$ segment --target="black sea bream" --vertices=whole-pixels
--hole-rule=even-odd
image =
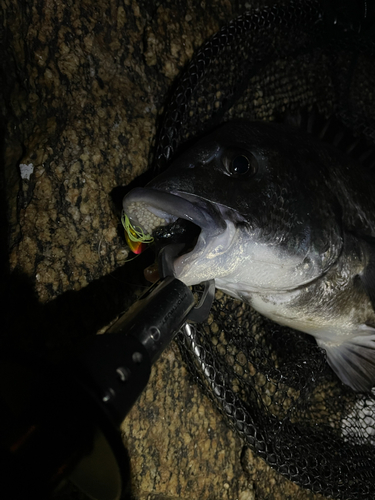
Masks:
[[[359,392],[369,390],[375,383],[375,192],[373,178],[357,163],[338,151],[297,130],[283,125],[236,120],[225,124],[197,143],[173,162],[170,168],[153,180],[146,188],[133,190],[124,198],[124,209],[133,226],[140,226],[145,233],[151,233],[158,227],[173,223],[178,219],[187,219],[201,228],[195,247],[174,259],[173,268],[175,276],[189,286],[214,278],[216,287],[233,296],[249,303],[259,312],[278,323],[313,335],[320,346],[326,350],[329,364],[343,382]]]

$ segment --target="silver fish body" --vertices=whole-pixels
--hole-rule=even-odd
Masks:
[[[177,257],[173,263],[174,275],[189,286],[213,278],[216,286],[231,295],[249,303],[258,311],[278,323],[311,334],[326,351],[329,364],[344,383],[359,391],[368,391],[375,383],[375,193],[372,176],[345,155],[299,131],[282,125],[236,120],[225,124],[193,146],[173,162],[170,168],[151,182],[146,188],[133,190],[124,198],[124,210],[133,224],[148,232],[181,219],[189,220],[202,229],[193,249]]]

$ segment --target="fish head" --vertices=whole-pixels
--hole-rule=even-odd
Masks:
[[[134,189],[124,199],[124,210],[133,224],[150,233],[161,227],[173,225],[179,219],[190,221],[201,229],[194,247],[177,257],[173,263],[174,275],[190,286],[214,278],[218,287],[235,296],[242,297],[245,290],[289,290],[309,282],[322,274],[337,258],[342,244],[338,210],[329,185],[324,180],[329,158],[319,144],[297,131],[273,124],[236,120],[225,124],[199,141],[174,160],[168,169],[143,188]]]

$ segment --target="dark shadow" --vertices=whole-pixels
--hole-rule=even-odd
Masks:
[[[19,273],[13,273],[6,281],[6,292],[2,301],[5,322],[0,347],[3,354],[20,350],[30,350],[48,358],[60,358],[74,352],[81,342],[88,337],[95,335],[98,330],[106,326],[129,307],[137,298],[143,289],[147,289],[151,285],[143,278],[143,269],[152,263],[154,259],[152,252],[146,251],[134,260],[126,264],[109,275],[100,278],[90,283],[79,291],[67,291],[44,305],[39,302],[33,289],[33,282],[26,276]]]

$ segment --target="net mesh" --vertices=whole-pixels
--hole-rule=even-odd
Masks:
[[[373,499],[375,494],[375,400],[372,394],[357,394],[340,382],[328,367],[324,353],[311,337],[277,325],[262,317],[249,307],[218,292],[209,318],[205,324],[197,326],[188,325],[179,337],[180,346],[191,371],[209,396],[249,447],[280,473],[302,486],[325,495],[345,499]],[[311,131],[317,122],[311,110],[334,121],[334,142],[348,141],[348,136],[357,138],[357,155],[363,155],[363,148],[371,149],[367,168],[374,169],[373,145],[375,138],[373,87],[375,82],[374,43],[371,30],[357,18],[340,12],[337,16],[333,7],[323,10],[319,2],[303,0],[249,12],[224,27],[201,48],[183,73],[173,91],[161,125],[154,165],[155,173],[161,171],[172,156],[192,138],[233,117],[279,121],[291,120]],[[342,124],[341,132],[337,134],[337,123]]]

